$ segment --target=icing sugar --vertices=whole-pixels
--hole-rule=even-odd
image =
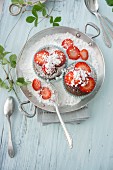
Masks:
[[[55,69],[55,65],[57,65],[61,63],[60,58],[59,60],[58,54],[52,53],[54,54],[49,55],[51,56],[45,57],[46,65],[45,63],[46,72],[49,74],[51,74],[52,70]]]
[[[37,76],[34,70],[33,65],[33,57],[37,50],[38,50],[44,46],[53,45],[60,46],[61,49],[62,47],[61,45],[63,40],[67,38],[72,39],[76,47],[77,46],[80,50],[85,49],[87,49],[89,54],[89,58],[88,61],[95,69],[98,74],[98,64],[95,56],[97,56],[96,52],[93,49],[93,48],[88,45],[89,44],[80,39],[67,32],[68,33],[61,33],[50,35],[48,35],[44,37],[39,41],[38,41],[35,43],[30,47],[29,46],[29,50],[24,53],[24,56],[27,56],[26,58],[24,57],[24,60],[22,57],[20,61],[21,68],[20,68],[22,72],[22,76],[26,79],[30,81],[33,81]],[[58,93],[59,105],[61,106],[72,105],[72,106],[80,102],[81,100],[80,98],[72,95],[65,91],[62,80],[53,82],[53,83]],[[50,104],[49,101],[42,101],[42,99],[39,94],[35,91],[33,89],[31,85],[30,86],[29,84],[28,89],[34,96],[38,98],[39,102],[45,102],[46,104]],[[41,79],[40,79],[44,86],[48,86],[47,82],[46,82]],[[69,66],[74,61],[68,61]],[[85,78],[85,73],[84,76]],[[49,87],[50,89],[50,86]]]

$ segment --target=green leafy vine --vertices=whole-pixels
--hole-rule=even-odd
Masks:
[[[11,0],[12,4],[16,4],[18,7],[22,7],[23,9],[23,10],[20,17],[9,33],[5,41],[4,46],[5,46],[6,43],[11,33],[21,18],[22,14],[25,12],[29,11],[32,13],[26,18],[26,22],[29,23],[33,23],[34,25],[29,32],[28,36],[34,27],[37,27],[40,22],[44,19],[49,19],[50,24],[52,24],[52,26],[59,26],[59,24],[61,21],[61,17],[59,16],[55,17],[51,16],[52,11],[54,7],[52,9],[49,13],[48,10],[46,6],[40,2],[36,3],[34,3],[30,1],[18,0]],[[5,89],[9,92],[13,90],[14,91],[16,96],[19,102],[20,100],[16,91],[16,86],[23,87],[21,86],[26,86],[32,82],[30,82],[24,79],[24,77],[20,77],[16,80],[15,81],[12,75],[13,70],[16,68],[17,60],[17,56],[14,54],[13,54],[10,52],[5,51],[5,47],[3,47],[3,45],[0,45],[0,64],[5,74],[4,80],[0,78],[0,87]],[[41,13],[42,18],[43,19],[39,20],[39,16]],[[28,7],[31,6],[30,10],[27,10],[27,6]],[[25,47],[28,39],[28,37],[24,46]],[[55,4],[55,1],[54,2]]]

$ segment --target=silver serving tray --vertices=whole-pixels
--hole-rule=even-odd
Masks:
[[[92,100],[99,90],[104,80],[105,74],[105,65],[103,55],[99,48],[93,40],[93,38],[97,37],[100,33],[100,32],[97,26],[92,23],[88,23],[85,28],[86,31],[88,25],[89,25],[93,27],[97,30],[98,34],[98,35],[90,37],[84,33],[81,32],[76,29],[72,28],[59,26],[60,27],[55,27],[47,29],[44,30],[37,33],[31,38],[30,38],[25,46],[22,50],[21,55],[19,58],[19,59],[16,70],[17,72],[17,77],[21,77],[23,74],[20,68],[21,68],[20,61],[22,60],[24,63],[24,58],[28,56],[26,56],[24,55],[27,49],[27,52],[33,44],[40,40],[47,35],[50,35],[58,33],[65,33],[69,32],[70,33],[78,38],[79,38],[86,42],[95,50],[97,54],[96,58],[99,66],[98,75],[98,80],[96,86],[94,90],[91,94],[86,97],[82,99],[81,100],[78,104],[72,105],[74,106],[67,105],[60,107],[59,108],[59,109],[61,113],[65,112],[69,112],[80,109],[86,105]],[[24,94],[28,99],[30,101],[22,103],[21,107],[23,104],[27,104],[28,102],[32,102],[35,106],[40,108],[51,112],[55,112],[55,111],[54,107],[42,104],[43,103],[39,103],[38,99],[33,95],[29,93],[28,88],[26,87],[21,87],[21,89]],[[26,116],[30,117],[23,109],[21,109],[25,112]]]

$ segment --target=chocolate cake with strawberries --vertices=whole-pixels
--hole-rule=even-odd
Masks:
[[[96,74],[94,70],[85,62],[78,62],[75,64],[73,64],[69,67],[68,68],[64,76],[64,85],[67,91],[72,94],[77,96],[81,96],[86,95],[90,93],[94,90],[96,83]]]

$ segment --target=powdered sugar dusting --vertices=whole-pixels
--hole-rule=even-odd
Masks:
[[[68,33],[61,33],[49,35],[44,37],[39,41],[34,44],[30,47],[29,46],[29,50],[24,52],[24,56],[26,56],[26,58],[21,58],[20,62],[22,74],[23,74],[22,76],[26,79],[30,81],[33,81],[37,76],[33,68],[33,58],[35,53],[41,48],[43,48],[43,46],[47,46],[52,45],[58,46],[61,48],[62,48],[61,44],[64,39],[68,38],[72,40],[73,40],[74,44],[81,50],[83,49],[87,49],[89,54],[88,62],[94,67],[98,75],[98,64],[95,56],[97,55],[93,48],[88,45],[89,44],[80,39],[67,32]],[[81,100],[80,98],[72,95],[65,91],[62,80],[58,81],[56,81],[55,80],[54,85],[58,92],[59,104],[60,106],[71,105],[73,106],[74,105],[80,102]],[[34,96],[38,98],[39,102],[44,102],[49,105],[50,104],[49,102],[51,101],[44,101],[36,91],[35,92],[30,84],[28,87],[29,92],[31,92]],[[44,81],[41,79],[40,79],[44,86],[48,86],[48,84]],[[70,64],[75,61],[68,61],[69,66]],[[85,77],[85,73],[82,72],[83,77]],[[55,95],[51,95],[53,96],[52,100],[54,100]],[[51,89],[53,94],[54,94],[54,90],[52,89]],[[75,76],[77,76],[76,74],[75,72]],[[51,88],[50,85],[49,88]]]

